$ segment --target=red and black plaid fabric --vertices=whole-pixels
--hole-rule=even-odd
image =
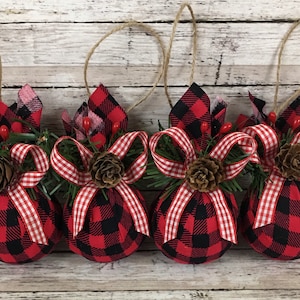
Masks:
[[[218,99],[217,102],[217,104],[213,109],[211,113],[211,136],[215,136],[218,134],[221,127],[225,122],[226,112],[227,105],[222,99]]]
[[[39,244],[32,242],[23,222],[17,210],[5,192],[0,194],[0,260],[7,263],[12,263],[12,264],[33,262],[40,259],[51,252],[60,240],[62,235],[61,226],[62,221],[60,205],[54,201],[46,198],[36,189],[36,200],[31,200],[36,208],[43,226],[43,229],[47,238],[48,245]]]
[[[221,238],[215,209],[210,199],[205,193],[195,192],[192,198],[186,206],[181,218],[176,239],[164,243],[164,233],[166,221],[166,216],[176,191],[174,191],[171,195],[165,199],[161,197],[157,202],[153,210],[151,225],[151,233],[154,239],[156,246],[161,250],[163,254],[177,262],[188,264],[197,264],[210,262],[219,258],[229,249],[232,243]],[[233,195],[229,195],[224,193],[226,201],[235,221],[237,220],[238,209]]]
[[[170,113],[170,121],[172,126],[181,128],[186,131],[189,137],[195,141],[198,144],[206,147],[205,142],[201,138],[202,134],[200,128],[202,122],[207,122],[208,126],[207,134],[210,134],[211,130],[210,100],[205,92],[195,83],[193,83],[179,101],[175,104]]]
[[[259,228],[253,229],[253,226],[259,202],[258,197],[247,195],[242,204],[240,216],[241,222],[241,232],[245,238],[254,250],[267,256],[274,259],[284,260],[288,260],[300,258],[300,191],[300,182],[286,180],[279,196],[274,217],[274,221],[270,224]]]
[[[249,91],[249,100],[250,98],[253,113],[250,117],[243,114],[240,114],[237,119],[236,122],[239,131],[241,129],[249,126],[253,126],[258,124],[263,123],[267,120],[267,117],[264,111],[264,106],[265,108],[266,103],[265,101],[253,96]]]
[[[114,123],[119,123],[120,130],[126,131],[128,123],[128,117],[123,109],[116,101],[106,88],[101,84],[91,95],[87,103],[85,102],[80,106],[72,120],[65,111],[63,114],[63,124],[67,135],[73,136],[74,130],[81,131],[82,135],[82,139],[84,139],[86,134],[82,126],[82,118],[88,116],[89,116],[92,123],[91,133],[89,131],[89,135],[92,141],[96,143],[99,140],[103,140],[102,135],[107,139],[111,133],[111,130]],[[80,135],[75,135],[78,140],[78,136]]]
[[[25,121],[30,124],[38,131],[40,127],[41,116],[42,112],[42,103],[39,98],[30,86],[28,85],[23,86],[18,93],[18,100],[9,107],[4,103],[0,101],[0,124],[5,125],[10,129],[13,122],[17,119],[21,119]],[[24,132],[29,132],[30,130],[28,127],[23,125],[22,130]]]
[[[107,194],[107,200],[100,190],[93,199],[89,207],[85,220],[84,227],[74,239],[73,236],[73,230],[72,207],[67,204],[64,208],[64,233],[68,246],[73,252],[83,256],[90,260],[100,262],[108,262],[115,261],[130,255],[138,249],[144,239],[144,235],[136,231],[131,215],[127,206],[122,198],[116,190],[112,188],[105,191]],[[138,191],[134,190],[144,208],[146,208],[145,201]]]
[[[277,129],[281,132],[283,133],[287,133],[288,129],[293,127],[293,123],[296,116],[300,116],[300,97],[299,97],[291,103],[281,114],[277,120],[275,124]],[[298,132],[300,128],[299,127],[294,129],[294,132]]]

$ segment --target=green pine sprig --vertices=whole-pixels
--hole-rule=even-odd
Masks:
[[[183,179],[179,179],[173,178],[166,176],[159,171],[155,165],[154,161],[149,161],[147,169],[146,174],[144,178],[148,181],[147,188],[158,189],[165,189],[164,197],[174,192],[183,181]],[[163,157],[167,158],[167,159],[179,162],[183,162],[185,158],[180,148],[174,144],[170,136],[165,135],[162,136],[157,145],[156,152]],[[248,156],[238,145],[235,145],[227,156],[224,161],[225,164],[231,164],[236,162]],[[225,192],[229,193],[240,192],[244,189],[240,186],[238,177],[233,179],[225,181],[220,184],[220,188]],[[207,156],[217,142],[215,138],[211,137],[207,143],[207,147],[200,151],[196,151],[197,157]],[[160,123],[159,124],[159,129],[164,130]]]

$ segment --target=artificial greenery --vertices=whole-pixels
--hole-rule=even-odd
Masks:
[[[80,171],[84,171],[85,169],[81,158],[78,150],[75,144],[70,140],[63,140],[59,145],[59,150],[60,154],[64,157],[70,162],[77,166]],[[56,189],[62,192],[64,198],[68,204],[68,205],[72,206],[77,194],[81,187],[78,186],[60,177],[60,184]],[[135,160],[142,152],[144,150],[141,141],[138,139],[133,142],[133,143],[125,157],[121,160],[124,165],[126,171]],[[114,142],[125,133],[121,130],[119,130],[114,134],[110,136],[110,137],[102,147],[100,151],[103,152],[107,151],[114,143]],[[99,150],[96,146],[96,144],[91,141],[88,136],[85,140],[79,141],[93,153],[99,152]],[[107,188],[101,189],[102,194],[107,201],[108,199]],[[139,182],[132,184],[135,186],[139,186]]]
[[[30,124],[20,119],[16,119],[15,122],[19,122],[25,125],[30,129],[30,133],[22,133],[10,132],[7,139],[2,141],[0,144],[0,156],[10,159],[10,148],[14,145],[18,143],[34,144],[37,145],[46,152],[47,156],[49,157],[54,144],[58,137],[53,133],[47,130],[43,131],[38,131]],[[46,173],[42,180],[38,183],[37,188],[49,199],[53,197],[60,184],[60,179],[59,177],[50,166],[49,170]],[[15,172],[22,173],[36,170],[32,155],[29,152],[24,161]],[[26,188],[28,193],[33,200],[36,200],[36,194],[34,188]]]
[[[224,192],[231,193],[240,192],[244,190],[239,183],[239,177],[249,173],[253,179],[250,187],[257,190],[259,194],[262,192],[264,183],[267,177],[267,173],[263,171],[262,166],[249,162],[239,176],[235,178],[221,182],[219,186]],[[153,161],[149,161],[144,179],[148,181],[147,187],[154,189],[165,189],[163,196],[165,199],[178,188],[182,183],[184,179],[178,179],[166,176],[159,171]],[[182,151],[173,141],[168,135],[163,135],[157,144],[156,153],[163,157],[167,158],[167,159],[179,162],[184,162],[185,157]],[[238,145],[235,145],[224,160],[224,164],[231,164],[240,160],[248,156]],[[207,146],[206,148],[196,152],[197,157],[207,156],[211,150],[217,143],[217,139],[214,137],[210,137],[207,142]],[[161,132],[164,129],[159,122],[159,128]]]

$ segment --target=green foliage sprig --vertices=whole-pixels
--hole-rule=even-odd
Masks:
[[[146,173],[144,179],[150,182],[147,185],[148,188],[157,189],[165,189],[163,196],[165,198],[169,196],[172,193],[180,186],[184,179],[178,179],[166,176],[159,171],[153,161],[149,161]],[[172,140],[168,135],[162,136],[157,145],[156,152],[163,157],[178,162],[184,162],[185,157],[182,151]],[[230,180],[222,181],[219,186],[224,192],[231,193],[243,191],[243,189],[238,182],[238,177]],[[235,145],[227,156],[224,161],[225,164],[230,164],[238,161],[248,156],[246,155],[238,145]],[[217,138],[211,137],[207,142],[207,146],[206,148],[196,152],[197,157],[207,156],[211,150],[217,143]],[[159,131],[165,130],[164,129],[159,122]]]

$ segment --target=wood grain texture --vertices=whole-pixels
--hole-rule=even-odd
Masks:
[[[267,259],[256,253],[239,236],[239,244],[233,247],[218,261],[205,265],[182,265],[169,260],[158,251],[150,238],[146,239],[139,251],[128,258],[113,263],[103,264],[94,263],[69,252],[63,240],[56,248],[54,253],[35,263],[15,266],[0,263],[0,299],[111,299],[115,300],[124,299],[189,299],[252,299],[300,299],[299,261],[279,262]],[[143,0],[118,1],[72,0],[0,0],[0,52],[3,63],[2,100],[9,105],[17,99],[17,92],[23,84],[28,83],[33,87],[44,103],[42,126],[63,135],[60,114],[66,108],[72,116],[83,100],[87,101],[87,95],[83,82],[83,64],[88,51],[96,41],[116,25],[135,18],[150,25],[159,33],[164,44],[168,44],[173,20],[182,1],[176,0],[159,0],[150,2]],[[248,97],[248,91],[267,102],[266,113],[272,109],[278,49],[281,39],[293,21],[300,18],[300,0],[283,1],[279,0],[190,0],[196,16],[198,31],[198,43],[195,80],[207,93],[212,101],[219,95],[228,103],[227,119],[233,122],[240,113],[251,115],[251,107]],[[111,36],[102,43],[91,60],[88,72],[89,85],[94,89],[101,81],[125,109],[146,93],[152,84],[160,66],[161,54],[156,41],[140,29],[129,28]],[[185,10],[175,36],[169,68],[169,91],[174,104],[187,89],[191,66],[191,27],[189,14]],[[158,119],[167,128],[170,108],[167,103],[162,80],[152,96],[129,114],[129,130],[145,130],[150,134],[158,130]],[[279,95],[280,103],[288,98],[300,85],[300,26],[290,37],[283,55]],[[156,197],[158,191],[143,191],[149,207]],[[238,203],[243,198],[239,194]]]
[[[156,299],[171,300],[228,300],[236,299],[257,300],[257,299],[264,300],[282,300],[299,299],[300,295],[300,290],[266,291],[245,290],[221,291],[197,290],[181,290],[179,291],[118,291],[104,292],[100,291],[76,292],[26,292],[22,293],[16,292],[12,293],[0,292],[0,299],[33,299],[37,300],[52,299],[72,300],[76,299],[97,300],[123,300],[127,299],[136,300],[152,300]]]
[[[137,252],[127,258],[112,263],[100,264],[89,261],[77,255],[68,253],[54,253],[37,262],[23,265],[10,266],[0,263],[0,272],[6,276],[0,276],[0,292],[30,292],[34,291],[39,292],[90,291],[124,291],[147,290],[151,291],[190,290],[200,289],[211,290],[290,290],[300,290],[299,278],[300,274],[299,261],[277,262],[271,261],[255,253],[251,250],[241,250],[239,251],[229,251],[220,259],[212,263],[204,265],[184,265],[173,262],[157,251]]]
[[[134,18],[143,21],[159,22],[173,20],[182,1],[174,0],[162,0],[150,2],[145,0],[132,0],[120,3],[118,0],[104,1],[99,1],[89,0],[85,1],[59,0],[28,1],[16,0],[1,0],[1,22],[9,23],[20,22],[111,22],[122,20],[126,20]],[[272,2],[265,0],[260,1],[256,0],[252,1],[248,0],[243,1],[237,0],[220,0],[216,1],[212,0],[206,1],[194,0],[190,0],[199,19],[213,21],[220,20],[224,21],[241,20],[255,20],[259,21],[270,20],[296,20],[299,16],[299,8],[300,4],[299,0],[288,1],[272,0]]]
[[[38,24],[27,23],[23,24],[2,24],[0,40],[3,63],[3,86],[12,86],[27,81],[34,85],[43,86],[75,87],[83,86],[83,66],[87,53],[95,42],[114,26],[113,24],[94,24],[44,23]],[[290,23],[202,23],[198,25],[199,34],[195,81],[208,85],[266,85],[274,84],[276,80],[277,51],[282,37],[289,27]],[[96,84],[101,80],[107,84],[116,86],[120,85],[131,86],[147,86],[152,84],[160,66],[161,56],[156,40],[137,28],[130,28],[117,33],[106,39],[95,53],[90,62],[88,77],[90,84]],[[190,72],[191,52],[191,24],[179,24],[174,43],[170,63],[170,72],[169,85],[177,85],[187,84]],[[300,71],[300,58],[299,46],[300,29],[296,30],[288,42],[283,56],[281,80],[281,84],[298,84],[297,75]],[[151,25],[159,33],[166,46],[170,38],[171,24],[160,23]]]

